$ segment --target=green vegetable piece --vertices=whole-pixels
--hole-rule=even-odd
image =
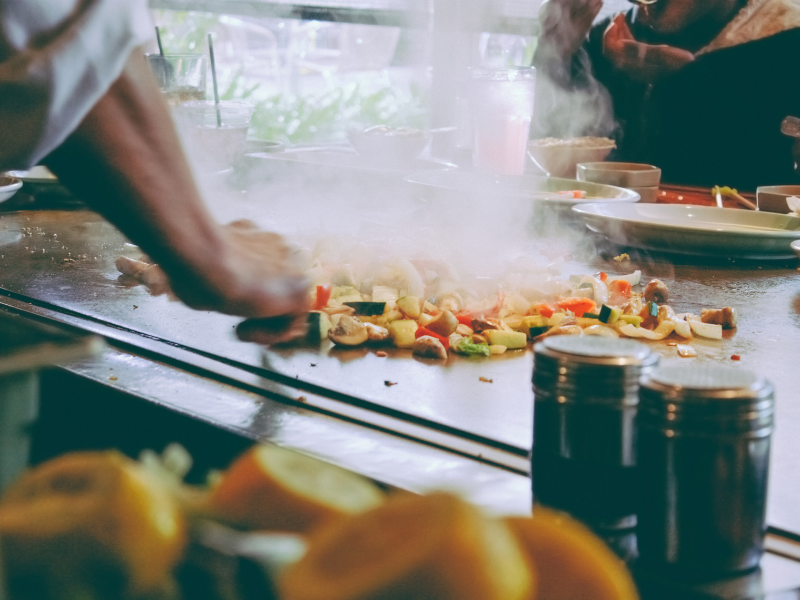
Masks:
[[[530,338],[535,338],[542,334],[547,332],[551,328],[548,326],[540,326],[536,327],[529,327],[529,334]]]
[[[317,344],[328,338],[328,331],[331,329],[332,325],[330,318],[327,313],[316,311],[312,311],[308,313],[307,321],[308,325],[307,338],[308,342]]]
[[[582,317],[584,318],[595,319],[599,319],[601,318],[599,314],[591,313],[586,312],[588,313],[583,313]]]
[[[643,321],[643,318],[637,315],[630,315],[622,314],[619,319],[636,327],[639,327]]]
[[[344,305],[351,307],[355,310],[355,316],[379,316],[384,314],[386,307],[386,302],[365,302],[344,302]]]
[[[658,306],[655,302],[649,301],[646,306],[646,310],[647,314],[651,316],[656,317],[658,316]]]
[[[454,349],[457,353],[463,354],[469,356],[484,356],[489,357],[491,352],[488,344],[476,344],[472,342],[467,337],[463,337],[456,345]]]
[[[609,324],[613,324],[617,322],[622,315],[622,309],[614,307],[604,304],[601,308],[599,316],[599,320],[604,323]]]

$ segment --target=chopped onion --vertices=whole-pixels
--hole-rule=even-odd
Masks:
[[[641,270],[636,270],[632,274],[621,276],[608,276],[606,284],[609,284],[613,281],[619,280],[628,282],[633,286],[638,285],[641,280]]]
[[[604,337],[614,338],[618,338],[619,334],[611,328],[603,325],[593,325],[583,329],[584,335],[594,335]]]
[[[675,324],[675,333],[681,337],[688,339],[693,338],[692,330],[688,322],[676,317],[670,320]]]
[[[705,323],[696,318],[689,318],[688,321],[692,331],[698,336],[712,339],[721,340],[722,338],[722,326],[717,324]]]
[[[675,323],[671,321],[664,321],[656,327],[656,329],[651,331],[642,327],[636,327],[633,325],[628,323],[619,327],[619,331],[628,337],[637,338],[642,338],[652,340],[662,340],[669,335],[675,330]]]
[[[677,344],[677,352],[680,357],[688,358],[697,356],[697,352],[692,346],[681,344]]]
[[[398,289],[386,286],[376,286],[378,285],[372,287],[372,302],[386,302],[390,309],[394,307],[399,297],[399,291]]]
[[[608,302],[609,293],[607,285],[599,279],[590,275],[585,275],[580,279],[574,294],[576,296],[580,296],[579,289],[586,284],[590,284],[593,292],[593,299],[599,306]]]

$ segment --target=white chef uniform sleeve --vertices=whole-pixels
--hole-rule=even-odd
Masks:
[[[132,51],[153,36],[153,28],[145,0],[0,0],[0,170],[25,169],[34,165],[63,142],[120,75]]]

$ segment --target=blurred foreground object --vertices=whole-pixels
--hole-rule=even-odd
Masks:
[[[604,542],[583,525],[566,514],[537,505],[534,509],[532,518],[508,518],[506,522],[517,539],[538,573],[538,594],[534,597],[539,600],[635,600],[639,597],[633,579],[622,561],[606,546]]]
[[[160,480],[137,463],[114,451],[104,452],[78,452],[65,455],[28,472],[0,498],[0,536],[11,598],[125,598],[168,590],[173,586],[171,571],[181,558],[185,544],[185,524],[176,502]]]
[[[228,522],[248,528],[278,531],[306,532],[340,518],[365,511],[381,504],[384,498],[383,492],[367,479],[343,469],[293,451],[270,445],[259,445],[249,450],[229,467],[211,493],[207,508],[211,514]]]
[[[468,600],[528,600],[534,597],[535,581],[515,540],[503,523],[483,516],[477,508],[450,495],[438,493],[425,496],[402,495],[390,499],[381,507],[326,528],[311,538],[308,552],[301,560],[286,571],[280,582],[281,596],[284,600],[362,600],[383,598],[397,600],[451,599]]]
[[[32,428],[38,416],[39,408],[39,369],[52,364],[76,360],[99,354],[104,349],[104,342],[98,337],[85,335],[79,336],[67,333],[55,327],[33,322],[21,316],[0,311],[0,403],[0,491],[13,482],[28,465]]]

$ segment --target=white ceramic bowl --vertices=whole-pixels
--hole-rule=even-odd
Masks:
[[[23,183],[19,178],[4,175],[0,175],[0,202],[8,200],[22,187]]]
[[[415,159],[424,151],[431,139],[430,134],[422,130],[404,130],[398,129],[373,127],[363,131],[357,130],[350,130],[347,134],[348,139],[356,151],[364,157],[375,161],[392,162],[403,162]]]
[[[794,240],[796,241],[792,242],[791,247],[800,259],[800,240]]]
[[[800,185],[778,185],[776,186],[762,186],[757,188],[757,206],[760,211],[780,213],[785,214],[789,212],[789,208],[786,199],[791,196],[800,197]]]
[[[590,146],[568,145],[543,145],[544,140],[531,140],[528,144],[528,153],[536,165],[552,177],[572,179],[576,178],[576,172],[578,163],[602,162],[616,146],[612,140],[607,143]]]
[[[656,187],[660,184],[661,169],[651,165],[635,163],[617,162],[595,162],[591,163],[581,163],[577,165],[577,180],[586,181],[634,189]]]

